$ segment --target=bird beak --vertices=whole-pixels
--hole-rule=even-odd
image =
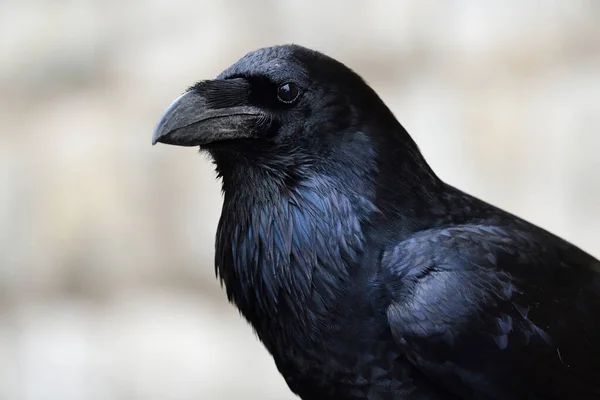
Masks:
[[[257,120],[263,113],[257,108],[243,104],[249,92],[248,83],[242,79],[205,81],[180,96],[164,111],[153,132],[152,144],[160,143],[183,146],[200,146],[212,143],[234,139],[254,137],[253,122]]]

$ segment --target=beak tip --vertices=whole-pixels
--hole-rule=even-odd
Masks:
[[[154,130],[152,136],[152,144],[153,146],[160,142],[161,137],[165,136],[164,135],[164,133],[160,127],[160,122]]]
[[[190,97],[190,93],[189,91],[181,95],[168,106],[159,119],[154,128],[152,136],[152,144],[153,146],[160,142],[161,143],[166,143],[163,141],[167,138],[171,131],[178,127],[178,123],[177,119],[182,110],[178,109],[183,106],[184,109],[187,104],[186,100],[189,101]]]

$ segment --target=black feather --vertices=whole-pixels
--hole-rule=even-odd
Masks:
[[[311,50],[290,44],[252,51],[209,83],[200,83],[193,88],[205,94],[213,108],[249,105],[262,111],[261,122],[247,127],[262,132],[254,138],[227,142],[208,148],[223,182],[224,204],[217,232],[215,266],[229,298],[256,330],[292,390],[305,399],[598,399],[600,390],[600,262],[573,245],[544,230],[446,184],[435,175],[404,128],[375,93],[358,75],[337,61]],[[277,104],[275,87],[291,80],[302,92],[294,104]]]

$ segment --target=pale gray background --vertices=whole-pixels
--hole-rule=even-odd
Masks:
[[[321,50],[347,63],[375,87],[419,144],[432,166],[446,181],[539,224],[600,257],[600,1],[503,0],[423,1],[230,1],[0,0],[0,400],[33,400],[124,399],[143,400],[228,399],[293,399],[270,358],[235,309],[228,305],[213,273],[213,242],[221,204],[220,189],[207,158],[190,149],[150,145],[152,128],[165,107],[193,81],[213,77],[248,51],[267,45],[294,42]]]

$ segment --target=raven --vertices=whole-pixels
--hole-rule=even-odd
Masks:
[[[600,262],[566,240],[440,180],[427,163],[413,140],[373,89],[354,71],[325,54],[297,45],[280,45],[251,51],[212,80],[198,81],[168,107],[155,127],[153,143],[198,147],[210,155],[222,184],[224,200],[216,237],[215,269],[229,299],[250,323],[292,391],[303,399],[600,399]]]

